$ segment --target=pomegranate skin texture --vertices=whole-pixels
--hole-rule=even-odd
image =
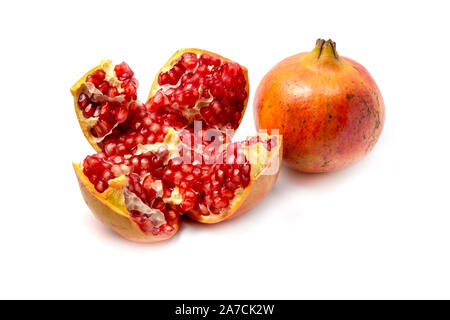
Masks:
[[[335,43],[330,40],[326,41],[319,39],[311,52],[300,53],[287,58],[276,65],[264,76],[256,91],[254,101],[254,114],[257,129],[279,129],[284,143],[283,153],[284,163],[296,170],[309,173],[332,172],[349,166],[361,159],[372,150],[381,134],[385,118],[385,108],[382,96],[374,80],[366,69],[354,60],[337,55]]]

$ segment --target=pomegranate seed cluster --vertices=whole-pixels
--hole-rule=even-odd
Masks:
[[[247,95],[246,88],[246,82],[241,66],[236,63],[222,61],[218,58],[207,54],[198,55],[188,52],[182,55],[180,60],[168,71],[160,73],[157,81],[161,87],[147,103],[148,108],[153,111],[163,108],[173,108],[174,104],[180,110],[191,109],[197,106],[202,117],[209,127],[216,126],[223,127],[227,125],[235,129],[239,124]]]
[[[98,192],[103,193],[108,189],[110,180],[125,176],[125,188],[147,206],[162,212],[166,222],[161,225],[155,225],[149,214],[130,208],[130,216],[145,232],[160,233],[173,231],[173,226],[179,215],[193,210],[205,216],[219,214],[229,207],[238,189],[247,187],[250,183],[251,165],[246,158],[242,146],[261,142],[269,151],[273,142],[261,140],[258,136],[254,141],[224,145],[226,134],[220,130],[237,128],[241,119],[247,96],[245,75],[239,64],[222,60],[214,55],[186,52],[166,71],[159,74],[158,79],[159,90],[144,104],[138,101],[136,94],[138,82],[134,77],[134,73],[124,61],[111,70],[99,69],[86,76],[85,90],[78,95],[77,104],[84,118],[96,120],[90,130],[92,135],[98,139],[102,152],[86,157],[83,162],[83,172]],[[140,146],[163,143],[171,128],[177,131],[182,141],[178,146],[179,156],[170,157],[166,146],[161,147],[158,151],[138,153]],[[213,147],[210,151],[206,146],[219,138],[219,144],[227,147],[216,154]],[[216,129],[216,138],[205,139],[207,129]],[[195,133],[193,120],[200,121],[204,129]],[[198,137],[202,147],[193,144]],[[190,161],[186,162],[186,155],[190,156]]]
[[[250,164],[247,160],[242,147],[237,142],[228,146],[226,150],[217,155],[208,156],[199,154],[195,156],[193,151],[180,144],[180,155],[167,161],[168,151],[164,148],[158,153],[146,152],[139,155],[123,156],[117,155],[109,156],[102,152],[86,157],[83,163],[83,172],[98,192],[102,193],[107,189],[109,181],[122,175],[126,175],[128,179],[130,190],[136,193],[145,203],[150,204],[155,199],[156,193],[151,183],[157,180],[161,180],[165,198],[169,198],[176,186],[186,201],[176,208],[183,213],[188,211],[194,207],[196,201],[213,192],[212,197],[220,194],[216,192],[223,191],[220,195],[224,197],[231,196],[224,188],[233,191],[240,187],[246,187],[250,180]],[[208,206],[212,204],[206,199]],[[224,202],[217,200],[217,204]],[[223,206],[218,204],[217,209]],[[185,153],[189,153],[188,159]],[[141,183],[136,186],[136,182]]]
[[[168,130],[173,127],[176,130],[180,130],[187,125],[187,120],[175,112],[151,112],[146,109],[145,105],[139,102],[133,102],[129,108],[129,113],[127,121],[118,125],[103,141],[103,148],[107,155],[123,155],[132,153],[136,150],[138,145],[153,144],[159,142],[163,142]]]
[[[128,114],[128,102],[132,100],[136,100],[136,94],[138,85],[138,81],[133,77],[134,73],[126,63],[124,62],[115,66],[114,71],[116,77],[120,84],[119,88],[107,80],[105,71],[100,69],[95,71],[87,76],[86,82],[92,84],[101,94],[97,94],[81,93],[78,98],[78,106],[82,112],[84,118],[98,118],[97,123],[91,129],[91,134],[95,137],[99,138],[103,137],[107,134],[118,124],[127,120]],[[119,97],[123,99],[115,98]]]

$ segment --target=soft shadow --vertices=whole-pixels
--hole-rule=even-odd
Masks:
[[[90,231],[95,232],[101,239],[111,243],[113,247],[123,246],[131,248],[142,248],[146,250],[152,249],[155,250],[164,248],[172,244],[176,244],[179,240],[183,227],[182,225],[177,233],[171,238],[167,240],[151,243],[142,243],[133,241],[126,239],[114,231],[104,225],[99,221],[89,212],[89,214],[86,213],[85,218],[86,216],[85,222]]]
[[[280,174],[279,180],[282,180],[282,183],[288,182],[289,184],[293,184],[308,188],[318,188],[334,186],[338,186],[343,183],[351,179],[358,174],[358,172],[362,169],[364,165],[363,161],[352,166],[335,172],[323,173],[305,173],[297,171],[291,168],[286,165],[283,165]]]

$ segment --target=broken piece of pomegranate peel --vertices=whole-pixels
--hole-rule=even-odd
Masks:
[[[179,226],[179,216],[177,223],[171,224],[174,229],[171,233],[162,233],[155,235],[150,232],[144,232],[137,223],[132,220],[124,202],[123,193],[123,188],[125,184],[125,175],[115,179],[115,183],[111,183],[108,189],[103,193],[98,192],[83,173],[80,164],[74,163],[73,164],[83,198],[94,215],[99,220],[105,225],[125,238],[132,241],[146,243],[150,243],[168,239],[177,233]]]
[[[239,194],[235,194],[233,201],[228,210],[223,213],[216,215],[202,216],[198,211],[194,210],[187,213],[189,217],[199,222],[211,224],[220,222],[228,219],[235,218],[250,210],[260,203],[269,193],[277,180],[280,171],[282,160],[282,136],[277,135],[277,146],[270,151],[265,152],[261,143],[251,146],[246,147],[246,156],[255,159],[257,163],[252,163],[250,178],[250,184],[244,189],[240,190]],[[267,154],[261,157],[260,151]],[[273,137],[265,135],[267,137]]]
[[[94,140],[92,136],[89,132],[89,124],[86,119],[82,116],[82,111],[78,108],[77,104],[78,102],[78,98],[82,91],[82,87],[85,82],[88,75],[101,68],[100,64],[99,66],[95,67],[90,70],[78,81],[73,85],[70,91],[73,96],[74,100],[74,104],[76,116],[81,128],[84,135],[87,140],[95,150],[95,151],[99,152],[102,150]]]
[[[156,234],[144,231],[131,217],[125,204],[123,192],[127,179],[124,175],[108,181],[108,188],[103,192],[98,192],[83,172],[82,164],[73,164],[83,197],[96,217],[106,225],[127,239],[140,242],[153,242],[167,239],[173,236],[179,229],[179,214],[170,224],[169,232],[160,232]],[[187,212],[187,216],[204,223],[216,223],[231,218],[236,217],[249,210],[261,201],[268,193],[275,182],[278,175],[281,163],[281,155],[282,141],[280,137],[276,139],[277,144],[273,149],[266,153],[263,161],[258,160],[251,168],[250,182],[247,186],[236,191],[227,209],[219,214],[201,215],[194,209]],[[111,63],[110,61],[104,61],[97,67],[92,69],[87,73],[72,87],[71,91],[74,96],[77,117],[83,132],[89,142],[97,152],[105,149],[102,142],[92,136],[89,130],[92,125],[89,119],[85,118],[77,105],[79,96],[83,92],[87,77],[94,72]],[[160,73],[169,70],[181,57],[184,53],[189,52],[199,55],[205,53],[217,57],[222,61],[232,61],[216,54],[198,49],[185,49],[176,52],[160,71],[153,84],[150,93],[151,98],[161,87],[158,83],[158,77]],[[251,154],[259,154],[263,147],[261,142],[254,145],[246,147],[246,156],[252,158]],[[249,89],[247,69],[239,64],[244,75],[246,83],[245,89],[247,93]],[[244,113],[248,98],[247,94],[239,123]]]
[[[125,238],[132,241],[149,243],[168,239],[175,235],[179,229],[179,215],[174,223],[171,224],[173,231],[168,233],[160,233],[156,235],[149,232],[143,232],[137,223],[132,220],[125,204],[123,190],[126,184],[126,179],[125,174],[119,177],[110,181],[108,189],[102,193],[98,192],[83,173],[81,164],[72,163],[80,186],[81,192],[86,203],[98,220]],[[250,210],[262,201],[270,191],[275,183],[279,173],[282,160],[282,139],[278,137],[277,146],[270,151],[265,152],[261,143],[251,146],[246,147],[245,153],[248,157],[257,161],[252,166],[250,183],[245,189],[241,189],[237,195],[235,192],[235,197],[227,210],[220,214],[216,215],[203,216],[197,211],[193,210],[187,213],[187,216],[199,222],[210,224],[219,222],[236,217]],[[258,154],[262,150],[265,156]]]
[[[185,49],[181,49],[176,52],[172,56],[164,65],[158,72],[158,75],[168,70],[173,67],[173,66],[180,58],[183,54],[187,52],[191,52],[197,54],[197,55],[206,54],[216,57],[223,61],[230,62],[235,62],[218,54],[205,50],[198,49],[194,48],[187,48]],[[148,98],[149,99],[154,96],[160,87],[158,83],[158,76],[153,81],[151,89],[149,93]],[[248,94],[250,92],[248,75],[248,71],[246,67],[240,64],[241,69],[242,69],[246,84],[245,89]],[[248,95],[244,102],[244,108],[242,112],[241,122],[247,106],[249,95]]]

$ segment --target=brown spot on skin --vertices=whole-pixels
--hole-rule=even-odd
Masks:
[[[376,113],[375,126],[374,131],[375,131],[379,128],[380,124],[380,119],[379,112],[377,109]]]
[[[346,94],[346,96],[347,100],[351,100],[354,96],[353,94]]]
[[[327,167],[331,161],[332,160],[328,160],[324,162],[321,166],[323,168]]]

